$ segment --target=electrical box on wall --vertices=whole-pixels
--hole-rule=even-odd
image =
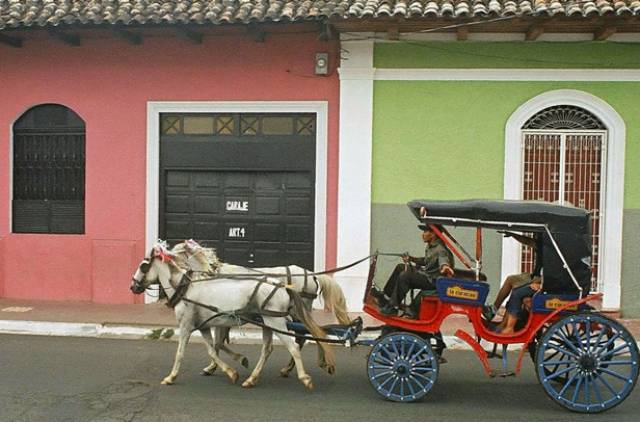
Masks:
[[[316,53],[315,58],[315,74],[318,75],[327,75],[328,73],[329,55],[328,53]]]

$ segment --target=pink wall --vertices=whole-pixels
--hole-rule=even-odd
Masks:
[[[329,105],[329,127],[326,267],[334,267],[336,252],[336,231],[339,81],[335,71],[337,43],[317,42],[315,33],[267,35],[265,43],[257,43],[243,36],[208,36],[200,46],[172,37],[145,37],[142,45],[130,45],[118,39],[84,39],[81,47],[70,47],[60,42],[44,38],[30,41],[28,35],[23,48],[17,49],[0,44],[0,232],[2,276],[0,280],[0,295],[15,298],[87,300],[101,302],[131,303],[136,299],[129,292],[130,274],[144,254],[145,196],[146,107],[148,101],[326,101]],[[10,131],[12,123],[27,109],[40,103],[59,103],[71,108],[86,121],[86,166],[85,235],[58,236],[10,234]],[[314,54],[322,51],[330,51],[333,71],[329,77],[314,76]]]

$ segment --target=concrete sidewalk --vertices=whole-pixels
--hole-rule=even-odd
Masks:
[[[161,302],[150,304],[121,304],[115,305],[80,302],[17,300],[0,298],[0,333],[65,336],[116,338],[133,339],[156,338],[163,333],[174,340],[176,336],[169,336],[177,327],[174,313]],[[461,328],[473,333],[470,323],[461,315],[452,315],[443,323],[442,330],[448,345],[453,348],[466,348],[466,344],[453,337],[456,330]],[[252,343],[261,342],[261,329],[246,325],[231,332],[231,340],[237,343]],[[336,323],[332,314],[321,310],[313,310],[314,320],[323,325]],[[640,340],[640,320],[620,320],[636,339]],[[382,323],[363,313],[352,313],[351,317],[362,316],[365,326],[377,326]],[[379,333],[375,332],[363,332],[363,338],[375,338]]]

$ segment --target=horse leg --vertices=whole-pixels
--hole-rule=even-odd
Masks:
[[[235,352],[225,344],[225,340],[228,342],[229,337],[230,327],[215,327],[214,334],[215,332],[215,347],[217,352],[222,351],[233,357],[232,358],[236,361],[240,362],[243,367],[248,368],[249,362],[247,358],[243,355]]]
[[[249,364],[249,362],[248,358],[240,353],[235,352],[226,345],[224,344],[220,346],[219,347],[219,351],[223,351],[232,357],[232,359],[240,363],[244,368],[248,368]]]
[[[317,347],[318,359],[318,366],[321,368],[326,370],[328,374],[333,375],[335,372],[335,366],[331,365],[330,365],[326,362],[324,350],[318,343]]]
[[[248,368],[249,362],[247,357],[239,353],[234,352],[231,348],[226,345],[224,341],[228,339],[228,335],[230,328],[228,327],[214,327],[215,348],[217,352],[223,351],[232,357],[236,361],[240,362],[243,367]],[[213,374],[217,368],[217,364],[213,361],[209,365],[202,370],[202,375],[213,375]]]
[[[175,380],[178,374],[181,362],[184,356],[184,352],[190,338],[191,334],[191,329],[185,324],[181,324],[180,331],[179,342],[174,361],[173,367],[169,375],[164,378],[161,382],[162,385],[171,385]]]
[[[280,371],[280,376],[283,377],[288,377],[290,373],[294,368],[295,366],[295,362],[293,358],[291,358],[290,361],[287,366],[283,367]],[[296,338],[295,342],[298,344],[300,350],[301,350],[306,341],[304,338]]]
[[[263,328],[263,343],[260,357],[254,369],[249,377],[242,383],[242,387],[247,388],[252,387],[256,385],[260,375],[268,358],[272,352],[273,348],[272,341],[272,330],[267,328]]]
[[[304,368],[299,347],[293,339],[292,337],[278,332],[275,333],[285,346],[293,358],[297,372],[298,378],[308,390],[313,390],[313,384],[310,376],[306,372]],[[268,318],[269,320],[267,323],[267,317],[265,317],[265,324],[267,324],[271,327],[279,330],[286,331],[286,323],[284,318]]]
[[[210,356],[212,360],[212,364],[209,367],[213,365],[219,366],[224,373],[228,376],[232,383],[235,383],[239,377],[238,372],[223,361],[219,358],[211,333],[210,329],[204,329],[200,330],[202,336],[205,341],[205,345]],[[216,338],[216,342],[219,340]]]
[[[201,372],[201,375],[206,376],[212,376],[218,366],[216,362],[212,359],[210,363],[207,367],[203,368]],[[205,348],[207,349],[207,353],[210,357],[209,349],[214,347],[213,340],[210,342],[209,341],[204,334],[203,339],[205,343]],[[219,327],[216,327],[216,331],[217,329]],[[217,334],[216,337],[217,339]]]

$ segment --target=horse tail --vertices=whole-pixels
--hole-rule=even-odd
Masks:
[[[304,302],[298,293],[290,289],[286,289],[293,301],[295,314],[311,334],[313,337],[320,338],[327,338],[326,332],[314,321],[310,313],[306,308]],[[332,349],[329,344],[319,341],[318,345],[324,353],[324,364],[330,368],[335,368],[336,361],[335,360],[335,356]]]
[[[323,300],[328,309],[332,311],[341,325],[349,325],[353,322],[348,315],[347,312],[346,300],[343,291],[340,286],[333,277],[326,275],[315,276],[320,286]]]

